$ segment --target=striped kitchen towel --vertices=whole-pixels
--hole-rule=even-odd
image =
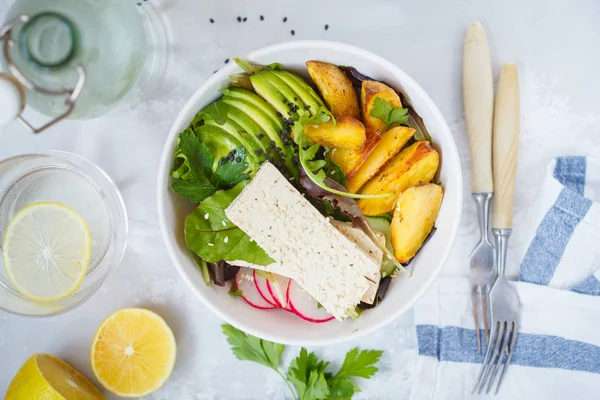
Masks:
[[[521,327],[512,361],[512,366],[508,369],[497,399],[559,399],[596,400],[600,398],[600,160],[586,157],[559,157],[551,163],[537,200],[528,214],[528,219],[514,228],[526,230],[518,276],[520,281],[515,283],[522,305]],[[470,297],[470,284],[466,275],[461,277],[439,278],[415,307],[415,318],[419,353],[415,384],[410,400],[475,399],[483,396],[471,395],[471,390],[483,359],[478,353]]]

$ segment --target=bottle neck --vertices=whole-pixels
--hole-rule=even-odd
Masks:
[[[41,67],[50,68],[59,68],[67,64],[74,56],[77,38],[75,27],[69,19],[60,14],[48,12],[36,15],[28,22],[24,25],[19,34],[19,49],[23,58]]]

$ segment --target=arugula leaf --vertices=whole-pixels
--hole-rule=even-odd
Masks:
[[[373,103],[373,107],[370,112],[370,115],[381,120],[389,127],[393,125],[402,125],[406,124],[409,118],[408,113],[408,109],[404,108],[393,108],[391,103],[379,97],[376,97]]]
[[[329,363],[318,359],[314,353],[310,353],[304,348],[302,348],[299,356],[292,361],[288,370],[287,378],[295,387],[301,400],[315,399],[314,400],[326,399],[329,393],[328,385],[324,373],[325,369]]]
[[[240,182],[249,179],[249,175],[244,173],[248,167],[248,163],[246,161],[246,149],[243,147],[238,147],[230,154],[229,159],[222,159],[214,173],[212,179],[214,185],[219,189],[228,188],[234,186]]]
[[[188,247],[201,258],[210,263],[225,261],[243,260],[258,265],[267,265],[275,261],[245,233],[231,222],[225,214],[225,210],[239,194],[247,182],[239,182],[234,188],[226,191],[222,190],[217,191],[210,197],[201,202],[197,208],[185,218],[185,240]]]

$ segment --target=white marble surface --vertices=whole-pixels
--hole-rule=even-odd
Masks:
[[[480,18],[488,32],[496,73],[503,61],[516,61],[520,70],[522,98],[522,129],[516,194],[515,243],[548,161],[560,154],[600,155],[600,80],[595,77],[600,68],[600,3],[595,0],[563,1],[551,0],[457,1],[279,1],[151,0],[170,23],[172,50],[169,70],[160,92],[143,102],[92,121],[64,123],[35,138],[15,124],[0,130],[0,158],[36,150],[57,149],[79,153],[99,165],[115,180],[123,195],[129,212],[130,232],[127,252],[120,268],[88,302],[64,315],[45,319],[25,318],[0,312],[0,396],[22,363],[34,352],[49,352],[63,358],[91,377],[88,348],[96,328],[108,314],[123,307],[144,306],[161,313],[174,330],[179,345],[178,362],[171,380],[151,399],[249,399],[290,398],[278,376],[251,363],[236,361],[220,332],[220,321],[195,298],[175,272],[164,247],[158,227],[155,200],[157,164],[165,135],[184,102],[225,60],[268,44],[295,39],[328,39],[354,44],[390,59],[421,83],[441,110],[450,125],[462,157],[466,196],[469,192],[468,153],[464,128],[461,92],[461,59],[464,28],[472,21]],[[356,399],[406,399],[411,389],[416,345],[410,312],[388,327],[355,342],[316,350],[323,357],[340,362],[346,350],[356,345],[385,350],[377,377],[361,384],[364,390]],[[443,274],[466,274],[468,253],[473,245],[477,230],[472,202],[466,197],[464,218],[454,252]],[[0,1],[0,16],[4,15],[11,1]],[[236,16],[248,17],[247,23],[237,23]],[[291,347],[287,352],[288,359],[299,351]]]

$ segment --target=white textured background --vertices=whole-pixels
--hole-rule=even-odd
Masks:
[[[125,198],[130,220],[129,246],[121,267],[87,303],[64,315],[43,319],[17,317],[0,311],[0,397],[23,362],[35,352],[50,352],[64,359],[91,377],[88,349],[96,328],[108,314],[123,307],[144,306],[159,312],[173,328],[179,345],[178,362],[171,380],[151,399],[241,399],[290,398],[280,378],[264,368],[235,360],[220,332],[220,321],[197,300],[178,277],[162,243],[156,216],[155,192],[158,158],[171,123],[186,100],[227,58],[242,55],[265,45],[295,39],[322,39],[339,41],[365,48],[394,62],[419,82],[438,105],[450,125],[461,154],[465,176],[465,214],[456,247],[443,274],[467,273],[467,256],[478,234],[473,205],[467,196],[470,189],[468,159],[461,98],[461,63],[464,28],[472,21],[480,18],[488,33],[496,73],[503,61],[514,61],[520,67],[522,126],[516,194],[515,234],[511,242],[516,245],[523,222],[548,162],[558,154],[600,155],[600,78],[600,3],[596,0],[520,0],[486,1],[476,0],[332,1],[150,0],[169,22],[172,42],[170,66],[161,91],[146,101],[92,121],[63,123],[35,138],[15,124],[0,130],[0,158],[37,150],[58,149],[79,153],[99,165],[115,180]],[[411,390],[416,341],[410,312],[387,328],[353,343],[315,350],[326,359],[341,361],[346,351],[355,345],[386,350],[377,377],[361,384],[364,390],[356,399],[404,399]],[[1,0],[0,17],[4,14],[12,1]],[[290,359],[299,349],[289,348],[286,354]],[[248,17],[247,23],[238,23],[236,17]],[[511,254],[514,266],[517,254]]]

